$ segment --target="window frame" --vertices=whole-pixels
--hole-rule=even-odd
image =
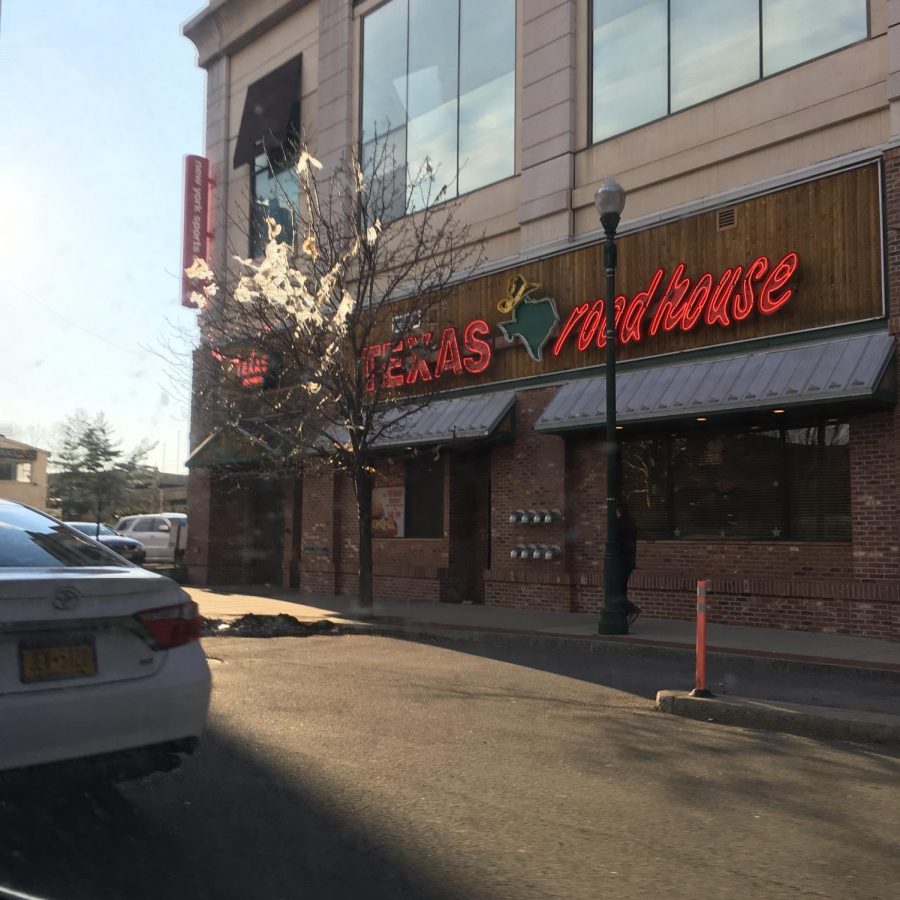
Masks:
[[[512,173],[500,179],[465,191],[458,191],[458,184],[460,164],[459,158],[460,108],[460,80],[459,65],[462,36],[458,28],[457,47],[456,173],[453,180],[457,185],[456,193],[430,205],[436,207],[497,185],[519,176],[519,161],[520,127],[518,114],[519,110],[519,5],[517,0],[514,4],[514,20],[513,24],[514,40],[514,61],[513,122]],[[356,146],[360,161],[363,161],[364,136],[363,111],[365,60],[365,22],[368,17],[395,0],[382,0],[357,15],[359,22],[359,65],[357,83],[357,133]],[[422,210],[409,208],[410,202],[407,197],[403,214],[390,221],[397,221]],[[409,16],[407,15],[406,64],[407,78],[409,74]],[[354,0],[354,6],[362,5],[366,0]],[[403,128],[408,130],[408,109]],[[405,157],[407,171],[409,167],[408,158]]]
[[[254,256],[254,215],[257,205],[256,177],[266,170],[273,179],[292,168],[295,164],[299,156],[300,126],[300,101],[298,97],[292,105],[286,140],[276,150],[265,152],[254,157],[249,166],[249,206],[247,227],[248,255],[250,259],[260,259],[262,254]],[[256,160],[261,156],[265,156],[266,167],[257,166]],[[291,243],[296,235],[292,226]],[[263,253],[267,240],[262,238]],[[293,210],[295,218],[298,211],[296,205]],[[297,202],[299,206],[299,184]]]
[[[767,75],[763,75],[764,45],[762,25],[763,17],[763,0],[758,0],[759,42],[758,70],[761,77],[672,112],[671,107],[671,0],[667,0],[667,57],[666,61],[667,77],[667,103],[669,110],[666,114],[614,134],[594,140],[594,63],[593,38],[594,8],[595,0],[587,0],[587,25],[586,32],[588,69],[587,74],[587,124],[586,147],[594,147],[630,134],[641,129],[689,111],[757,84],[771,80],[801,67],[864,43],[872,39],[872,17],[871,0],[866,0],[866,34],[861,38]]]

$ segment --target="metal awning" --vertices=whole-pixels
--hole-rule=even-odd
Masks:
[[[291,122],[291,110],[294,103],[298,103],[302,54],[291,59],[249,86],[243,109],[233,162],[234,168],[250,163],[258,155],[276,150],[285,142]]]
[[[216,428],[192,451],[185,465],[190,468],[206,468],[218,466],[239,465],[258,462],[267,457],[272,459],[281,455],[279,436],[274,430],[262,425],[251,425],[239,426],[231,424]]]
[[[389,420],[395,420],[395,424],[386,426],[373,444],[379,449],[486,439],[501,433],[512,433],[513,423],[510,413],[515,403],[515,392],[507,391],[431,401],[421,407],[412,409],[400,407],[386,411],[383,415]]]
[[[617,374],[617,420],[624,423],[653,422],[707,414],[730,413],[753,410],[787,409],[853,401],[894,403],[892,383],[884,390],[895,345],[894,338],[883,331],[786,347],[772,348],[674,364],[622,370]],[[570,381],[563,385],[541,414],[535,426],[539,432],[560,432],[605,424],[605,376]]]

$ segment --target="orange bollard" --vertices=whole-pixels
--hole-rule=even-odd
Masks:
[[[696,637],[696,666],[695,687],[690,695],[694,697],[713,697],[712,692],[707,689],[706,660],[707,614],[707,596],[708,582],[704,579],[697,581],[697,614]]]

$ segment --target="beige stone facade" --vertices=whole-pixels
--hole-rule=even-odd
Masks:
[[[499,267],[600,237],[592,195],[602,176],[613,173],[629,193],[621,233],[760,191],[820,169],[837,168],[856,156],[892,145],[900,135],[900,0],[869,0],[869,38],[599,143],[591,144],[589,130],[589,0],[517,0],[516,161],[515,175],[463,197],[467,218],[486,232],[489,258]],[[235,169],[230,165],[248,85],[295,54],[302,53],[302,125],[326,165],[359,138],[361,19],[383,0],[218,0],[189,21],[183,30],[199,49],[199,64],[208,72],[206,149],[217,185],[214,199],[217,260],[223,263],[228,247],[244,247],[250,182],[247,167]]]
[[[48,485],[47,472],[49,453],[45,451],[0,435],[0,497],[26,504],[44,511],[48,511]]]

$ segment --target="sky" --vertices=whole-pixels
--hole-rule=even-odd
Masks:
[[[156,444],[146,460],[166,471],[180,471],[188,454],[188,386],[183,336],[194,332],[196,312],[180,307],[183,155],[202,152],[206,76],[196,65],[195,47],[180,33],[180,25],[205,4],[201,0],[4,0],[0,9],[0,360],[0,433],[23,440],[50,444],[55,426],[78,409],[105,415],[126,452],[144,440]],[[181,346],[181,362],[171,362],[166,346]]]

